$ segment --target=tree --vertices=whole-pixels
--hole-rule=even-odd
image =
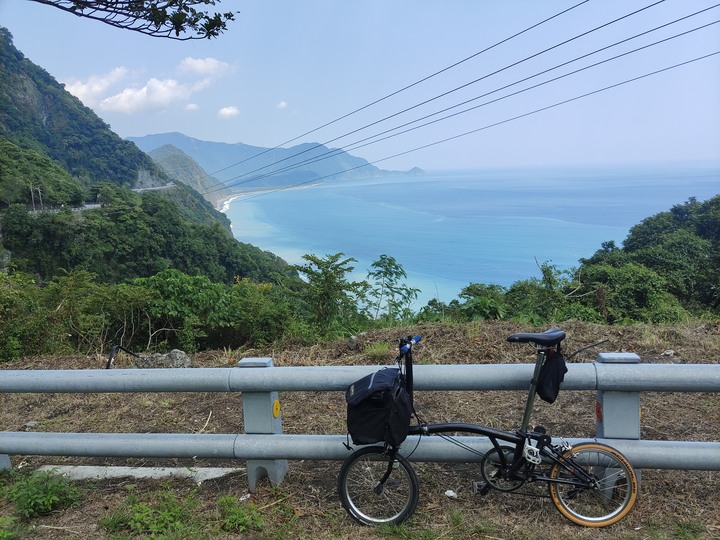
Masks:
[[[370,299],[368,310],[374,319],[384,317],[391,321],[409,316],[411,303],[417,298],[420,289],[408,287],[401,281],[408,276],[403,268],[393,257],[383,254],[379,259],[371,264],[371,270],[367,273],[370,284],[369,290],[367,294]]]
[[[219,4],[221,0],[166,0],[162,1],[130,0],[123,1],[109,0],[92,1],[84,0],[31,0],[39,3],[55,7],[78,16],[102,22],[117,28],[132,30],[146,35],[183,41],[194,39],[208,39],[217,37],[227,29],[227,23],[234,20],[235,12],[211,13],[198,7]]]
[[[507,314],[507,309],[504,296],[507,292],[505,288],[499,285],[493,284],[489,285],[485,284],[471,283],[460,292],[459,296],[467,301],[462,305],[462,310],[468,320],[485,320],[492,319],[497,320],[505,318]]]
[[[346,275],[355,269],[350,263],[357,261],[352,258],[343,258],[345,253],[337,253],[323,258],[310,254],[301,257],[310,264],[297,265],[293,268],[306,277],[307,285],[302,294],[312,314],[312,320],[323,334],[327,335],[334,324],[346,322],[357,315],[356,299],[362,292],[366,286],[366,282],[351,282],[347,280]]]

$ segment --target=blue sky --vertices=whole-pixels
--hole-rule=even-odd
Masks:
[[[386,1],[274,0],[222,1],[219,9],[240,11],[227,33],[215,40],[181,42],[148,37],[81,18],[30,1],[0,0],[0,24],[10,29],[16,47],[74,93],[122,137],[177,131],[198,139],[272,147],[300,137],[292,143],[317,142],[350,149],[356,141],[485,94],[462,108],[474,106],[579,68],[720,19],[720,7],[494,93],[499,88],[715,4],[708,0],[666,0],[633,16],[543,53],[538,53],[624,15],[653,4],[654,0],[593,0],[403,92],[317,131],[306,133],[464,59],[574,5],[580,1],[508,1],[504,2],[404,0]],[[583,94],[720,50],[720,23],[404,135],[350,151],[390,170],[419,166],[428,170],[485,167],[612,164],[696,160],[708,161],[720,166],[720,54],[700,61],[487,129],[483,128]],[[474,130],[473,134],[389,159],[385,158]],[[392,119],[361,129],[390,115]]]

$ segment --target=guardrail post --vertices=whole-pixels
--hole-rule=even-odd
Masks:
[[[12,468],[9,455],[4,454],[0,454],[0,471],[3,470],[7,470]]]
[[[282,425],[280,411],[280,404],[277,391],[270,392],[242,392],[245,434],[282,434]],[[249,487],[250,492],[255,490],[258,480],[264,477],[268,477],[273,487],[280,484],[288,470],[288,460],[276,460],[250,459],[246,462]],[[269,368],[273,366],[272,358],[243,358],[237,365],[241,368]]]
[[[596,434],[598,438],[640,440],[640,393],[636,391],[607,391],[599,390],[597,394],[596,409]],[[607,364],[635,364],[640,363],[640,357],[634,353],[598,353],[597,362]],[[641,479],[640,470],[636,470],[636,475],[639,483]]]

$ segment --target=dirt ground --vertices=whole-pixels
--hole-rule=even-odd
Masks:
[[[356,525],[341,508],[334,485],[341,463],[321,461],[292,461],[284,483],[275,489],[264,480],[246,500],[252,501],[261,512],[264,526],[243,532],[242,538],[489,538],[720,538],[720,472],[643,470],[640,496],[632,513],[617,525],[597,531],[576,527],[563,518],[546,497],[542,486],[531,486],[530,492],[521,495],[493,493],[483,497],[471,493],[471,481],[479,479],[477,464],[415,464],[420,478],[420,503],[415,515],[403,527],[372,530]],[[242,433],[242,397],[228,393],[6,394],[1,396],[0,429],[8,431],[167,433]],[[392,362],[399,337],[420,334],[424,340],[416,347],[415,362],[426,364],[527,363],[533,361],[533,349],[505,342],[510,332],[538,330],[506,322],[485,322],[466,325],[430,324],[367,332],[354,339],[307,347],[202,352],[193,356],[193,367],[229,367],[244,357],[271,356],[277,366],[386,364]],[[27,521],[21,538],[135,538],[107,531],[99,521],[127,501],[129,487],[151,499],[169,488],[180,498],[191,494],[199,499],[198,516],[214,516],[217,499],[223,495],[247,496],[247,479],[242,470],[243,462],[220,460],[74,458],[49,456],[11,456],[14,470],[50,464],[206,467],[239,467],[238,474],[196,485],[190,479],[165,482],[126,479],[85,483],[81,505]],[[720,322],[665,326],[642,325],[611,327],[572,322],[561,326],[567,333],[563,350],[571,352],[604,339],[607,343],[572,358],[573,362],[593,362],[598,351],[634,351],[647,363],[717,363],[720,359]],[[642,439],[720,441],[720,393],[646,393],[641,396]],[[511,430],[520,424],[525,397],[524,392],[416,392],[416,409],[429,421],[473,421]],[[284,433],[345,434],[345,404],[341,393],[281,393]],[[554,435],[574,438],[595,436],[595,392],[563,391],[553,406],[539,401],[532,419]],[[105,358],[99,355],[79,357],[37,357],[0,365],[0,369],[94,369],[104,367]],[[208,524],[200,538],[235,538]],[[13,515],[12,505],[0,497],[0,517]],[[116,360],[116,368],[131,367],[132,357],[123,354]],[[455,491],[457,498],[445,496],[447,490]]]

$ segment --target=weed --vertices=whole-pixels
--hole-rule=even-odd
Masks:
[[[81,497],[80,489],[72,485],[65,477],[54,474],[50,471],[35,471],[26,477],[15,473],[18,480],[2,489],[2,494],[6,499],[14,504],[16,513],[25,518],[30,518],[45,514],[55,509],[71,506],[78,503]]]
[[[176,538],[195,537],[201,529],[196,522],[193,512],[198,503],[195,491],[187,494],[181,502],[167,484],[163,489],[150,494],[148,498],[151,502],[141,500],[131,491],[122,507],[108,514],[101,519],[100,524],[106,529],[111,532],[129,531],[137,535],[147,535],[151,537]]]
[[[242,532],[248,529],[254,529],[258,530],[262,529],[263,523],[262,516],[254,503],[241,504],[238,498],[231,495],[226,495],[217,500],[221,516],[223,531]]]
[[[450,513],[449,519],[450,523],[453,528],[458,528],[462,526],[464,521],[464,516],[462,512],[458,511],[454,511]]]
[[[4,517],[0,517],[0,540],[17,540],[21,537],[19,529],[19,525],[16,518],[9,516]]]
[[[370,361],[378,361],[387,360],[389,355],[390,347],[387,342],[373,342],[365,345],[363,351]]]
[[[692,540],[704,537],[707,531],[705,526],[697,521],[691,520],[689,521],[684,521],[680,522],[675,525],[675,537],[684,540]]]

